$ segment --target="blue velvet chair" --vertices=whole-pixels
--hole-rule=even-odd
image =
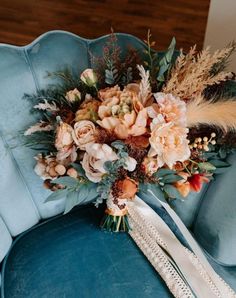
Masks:
[[[127,234],[110,234],[99,229],[99,224],[103,211],[103,207],[97,209],[88,201],[65,216],[60,215],[64,208],[64,198],[56,202],[44,203],[45,199],[50,192],[42,187],[42,182],[33,171],[35,152],[20,145],[19,132],[35,122],[34,115],[30,113],[29,102],[22,100],[23,93],[32,93],[46,86],[50,81],[45,76],[47,71],[54,71],[69,66],[76,74],[93,65],[89,54],[100,55],[107,36],[92,40],[87,40],[63,31],[52,31],[41,36],[28,46],[18,47],[0,44],[0,236],[1,290],[2,298],[91,297],[171,297],[171,295],[163,282]],[[236,202],[235,191],[236,169],[236,155],[230,155],[232,167],[225,173],[220,175],[199,193],[192,194],[183,202],[179,201],[173,202],[173,207],[205,251],[215,270],[236,290]],[[118,34],[118,41],[124,52],[130,44],[141,52],[145,46],[141,41],[130,35]],[[153,197],[142,197],[164,218],[182,241],[184,240],[167,214],[157,204]]]

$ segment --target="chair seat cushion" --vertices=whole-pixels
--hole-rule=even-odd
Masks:
[[[142,298],[149,297],[172,297],[164,283],[129,236],[125,233],[111,233],[103,231],[99,228],[99,222],[103,215],[103,208],[97,209],[93,206],[90,205],[76,209],[65,216],[60,216],[41,224],[20,236],[16,241],[4,263],[3,270],[2,298],[16,298],[70,297],[88,297],[138,297]]]

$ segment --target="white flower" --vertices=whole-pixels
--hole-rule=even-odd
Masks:
[[[186,160],[190,157],[190,151],[187,138],[188,129],[184,127],[178,126],[173,123],[169,122],[170,123],[151,123],[151,136],[149,140],[151,147],[148,155],[151,157],[157,156],[158,166],[160,167],[166,164],[170,168],[172,168],[174,164],[178,161],[182,162]]]
[[[125,169],[131,172],[135,170],[137,163],[137,162],[134,158],[130,157],[128,157],[125,162],[126,164],[126,166],[124,166]]]
[[[84,150],[85,150],[86,145],[90,143],[94,143],[95,142],[95,138],[96,128],[93,122],[92,122],[88,120],[82,120],[75,123],[73,133],[72,131],[72,136],[74,141],[79,148],[79,149]]]
[[[87,69],[83,71],[80,77],[80,78],[84,83],[90,87],[96,86],[97,81],[97,77],[94,71],[92,70],[94,69]]]
[[[85,171],[86,175],[91,182],[97,183],[101,181],[102,177],[106,172],[104,168],[104,163],[107,161],[113,161],[118,159],[118,158],[117,154],[113,151],[111,147],[105,144],[103,144],[94,143],[86,146],[86,151],[84,155],[83,159],[81,163],[83,168]]]
[[[76,88],[72,90],[71,90],[66,93],[65,97],[67,100],[67,101],[72,103],[76,101],[81,99],[81,95],[80,91]]]

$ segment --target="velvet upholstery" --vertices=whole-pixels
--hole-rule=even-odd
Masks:
[[[57,298],[114,297],[118,298],[125,297],[160,297],[164,298],[172,297],[165,285],[156,272],[151,266],[131,238],[125,233],[114,234],[102,231],[99,227],[99,222],[104,214],[102,208],[98,209],[88,205],[87,207],[80,208],[65,216],[61,216],[35,228],[20,237],[13,247],[4,265],[3,275],[2,298],[39,298],[48,297]]]
[[[207,252],[219,262],[228,265],[236,265],[236,183],[236,153],[231,155],[228,161],[232,165],[225,173],[218,175],[216,179],[210,184],[203,201],[194,225],[194,233],[197,240],[207,251]]]
[[[53,219],[17,238],[4,264],[2,291],[6,297],[48,297],[45,291],[56,287],[55,297],[75,297],[81,291],[80,297],[105,297],[117,291],[122,286],[122,297],[127,297],[134,289],[137,297],[171,297],[163,284],[156,276],[158,276],[126,234],[112,235],[100,231],[96,225],[98,220],[92,216],[101,211],[85,206],[64,217]],[[16,236],[43,220],[62,213],[65,203],[63,199],[45,204],[45,199],[51,192],[42,187],[42,182],[33,171],[35,151],[22,146],[19,131],[25,129],[36,121],[35,116],[30,111],[28,102],[22,99],[23,93],[31,93],[55,82],[46,78],[46,72],[70,67],[74,73],[79,73],[86,68],[93,66],[89,53],[97,56],[101,55],[103,45],[107,40],[107,36],[92,40],[87,40],[70,33],[61,31],[53,31],[43,35],[28,46],[20,47],[0,45],[0,190],[0,261],[6,254],[11,244],[12,236]],[[235,209],[236,205],[234,189],[236,170],[235,155],[230,158],[234,165],[229,171],[218,176],[216,180],[200,193],[190,195],[185,202],[177,201],[172,202],[172,206],[188,227],[192,229],[198,241],[211,256],[211,261],[223,278],[236,288],[235,250],[236,236],[234,229],[236,225]],[[124,51],[131,45],[142,53],[145,45],[135,37],[124,34],[118,34],[118,43]],[[150,197],[142,197],[160,213],[160,209]],[[97,274],[104,263],[109,267],[102,276]],[[111,287],[105,290],[104,277],[109,279]],[[178,234],[175,226],[171,223],[171,228]],[[83,290],[83,281],[87,287],[87,292]],[[118,271],[117,256],[121,265]],[[168,221],[168,216],[163,213],[164,218]],[[97,284],[97,289],[90,287]],[[233,266],[222,266],[221,263]]]
[[[1,217],[0,218],[0,234],[1,238],[0,245],[0,263],[9,249],[12,243],[12,238],[6,226]]]

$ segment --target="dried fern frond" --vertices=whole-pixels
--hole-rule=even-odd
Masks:
[[[203,124],[211,126],[216,126],[226,131],[232,130],[236,130],[236,98],[232,98],[226,101],[221,101],[215,102],[211,101],[207,101],[200,95],[196,100],[190,101],[187,105],[187,126],[192,127],[197,126]]]
[[[138,95],[141,102],[144,106],[149,98],[151,93],[150,78],[150,74],[148,70],[146,72],[142,65],[137,65],[138,71],[139,69],[139,74],[141,78],[141,81],[139,85],[140,88],[139,95]]]
[[[219,67],[220,64],[224,64],[227,59],[232,52],[235,48],[234,44],[229,45],[221,50],[217,50],[212,55],[209,48],[205,49],[196,55],[196,48],[194,47],[190,49],[189,53],[185,56],[182,52],[178,58],[174,67],[171,72],[170,77],[163,91],[167,93],[171,93],[176,96],[187,101],[201,95],[204,89],[209,85],[218,84],[223,81],[227,80],[231,77],[231,73],[222,71],[222,67]],[[214,66],[216,70],[216,67],[218,64],[218,71],[214,71]]]
[[[54,112],[59,111],[59,109],[54,101],[53,100],[50,104],[46,99],[44,99],[44,103],[40,103],[34,106],[35,109],[44,110],[51,111],[49,112]]]
[[[50,131],[53,130],[53,126],[50,124],[44,121],[40,121],[40,122],[33,125],[27,129],[24,133],[25,136],[27,136],[31,135],[36,132],[46,131]]]

